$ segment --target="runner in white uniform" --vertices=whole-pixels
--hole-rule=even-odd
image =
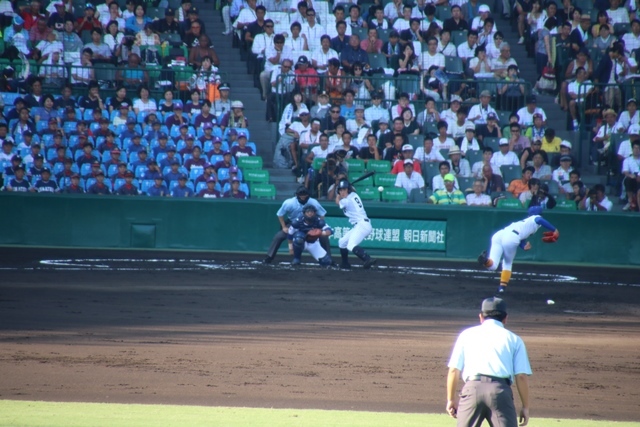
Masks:
[[[338,185],[338,191],[336,197],[336,202],[343,211],[345,215],[353,226],[350,230],[339,239],[339,246],[342,259],[341,269],[350,269],[348,258],[349,251],[353,252],[355,255],[363,261],[363,266],[366,270],[376,263],[376,259],[370,257],[359,245],[372,231],[372,227],[361,200],[352,188],[348,181],[342,179]]]
[[[550,223],[540,216],[542,212],[542,208],[538,206],[528,208],[529,217],[523,220],[512,223],[497,232],[492,236],[489,257],[487,257],[487,252],[483,251],[478,258],[478,262],[489,270],[496,271],[502,257],[502,269],[499,288],[498,289],[496,295],[502,295],[505,291],[511,277],[513,260],[514,260],[518,246],[526,251],[531,249],[531,244],[526,240],[531,236],[535,234],[541,226],[542,226],[555,233],[557,238],[559,234],[558,230]]]

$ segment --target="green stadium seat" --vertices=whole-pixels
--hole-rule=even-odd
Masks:
[[[498,202],[497,207],[500,209],[523,209],[523,207],[521,203],[518,199],[513,198],[511,199],[500,199]]]
[[[409,195],[409,203],[427,203],[427,201],[430,195],[430,191],[426,189],[420,188],[414,188]]]
[[[315,171],[319,171],[326,160],[326,158],[314,157],[312,165],[312,167]]]
[[[251,169],[244,171],[244,180],[248,183],[269,183],[270,175],[268,170],[254,170]]]
[[[479,161],[482,161],[483,155],[481,150],[468,150],[466,153],[465,158],[469,163],[472,168],[473,164]]]
[[[562,200],[557,200],[557,205],[556,203],[555,209],[560,210],[572,211],[576,211],[577,210],[577,206],[575,201],[571,200],[561,199]]]
[[[439,174],[439,162],[427,162],[421,164],[422,171],[423,177],[427,186],[431,188],[432,178]]]
[[[382,201],[386,202],[399,203],[407,203],[407,194],[405,190],[401,188],[385,188],[382,194]]]
[[[377,187],[382,186],[386,188],[393,188],[395,185],[396,179],[396,175],[389,173],[385,173],[387,174],[378,174],[374,175],[375,179],[374,178],[375,184],[373,184]]]
[[[492,148],[494,152],[500,151],[499,150],[499,138],[495,137],[485,137],[482,142],[484,146],[484,147],[488,147]]]
[[[250,186],[250,193],[252,198],[265,199],[275,199],[276,195],[276,189],[274,185],[270,184],[254,184]]]
[[[373,186],[374,181],[373,180],[373,176],[370,176],[358,182],[354,185],[358,188],[362,187]],[[352,182],[359,178],[359,177],[363,175],[362,173],[350,173],[349,176],[349,181]]]
[[[237,162],[237,166],[243,170],[256,169],[260,170],[263,166],[263,161],[262,157],[258,156],[239,156]]]
[[[367,171],[374,171],[377,173],[389,173],[391,170],[391,162],[387,160],[368,160],[367,165]]]
[[[347,159],[346,162],[348,166],[348,170],[349,174],[364,172],[365,170],[365,164],[364,160],[358,159]]]
[[[458,177],[459,190],[463,192],[466,192],[466,190],[472,190],[473,185],[475,178],[467,177]]]
[[[511,182],[516,179],[520,179],[522,176],[522,170],[520,166],[508,165],[504,165],[500,167],[503,176],[503,180],[507,188]]]
[[[361,187],[357,186],[356,191],[358,195],[362,200],[369,201],[380,201],[380,194],[377,189],[371,186]]]

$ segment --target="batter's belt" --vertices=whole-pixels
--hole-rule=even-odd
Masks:
[[[471,381],[492,382],[497,382],[504,383],[509,386],[511,386],[512,381],[508,378],[504,378],[485,375],[475,375],[467,378],[467,382]]]

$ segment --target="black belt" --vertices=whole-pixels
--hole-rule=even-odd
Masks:
[[[467,382],[470,381],[483,381],[498,382],[507,384],[509,387],[511,384],[511,380],[508,378],[504,378],[485,375],[475,375],[467,378]]]
[[[370,222],[369,219],[364,219],[365,222]]]
[[[519,235],[519,232],[515,230],[511,230],[514,234]]]

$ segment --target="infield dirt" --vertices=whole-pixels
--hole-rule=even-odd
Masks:
[[[0,257],[0,399],[175,404],[443,413],[448,356],[459,330],[477,324],[480,301],[493,293],[497,283],[464,271],[477,268],[474,264],[444,261],[415,262],[379,261],[386,269],[346,272],[304,267],[298,270],[244,263],[245,268],[185,269],[165,259],[205,259],[218,266],[230,260],[258,260],[258,256],[189,253],[13,249],[1,248]],[[515,271],[575,276],[582,283],[517,280],[508,288],[509,328],[521,336],[527,345],[534,374],[531,379],[532,417],[580,418],[639,421],[640,381],[640,290],[638,269],[626,269],[523,265],[516,262]],[[65,270],[41,264],[40,260],[53,258],[156,259],[156,263],[122,262],[120,271],[109,270],[109,263],[84,263],[103,266]],[[460,272],[443,275],[403,274],[410,266],[455,268]]]

